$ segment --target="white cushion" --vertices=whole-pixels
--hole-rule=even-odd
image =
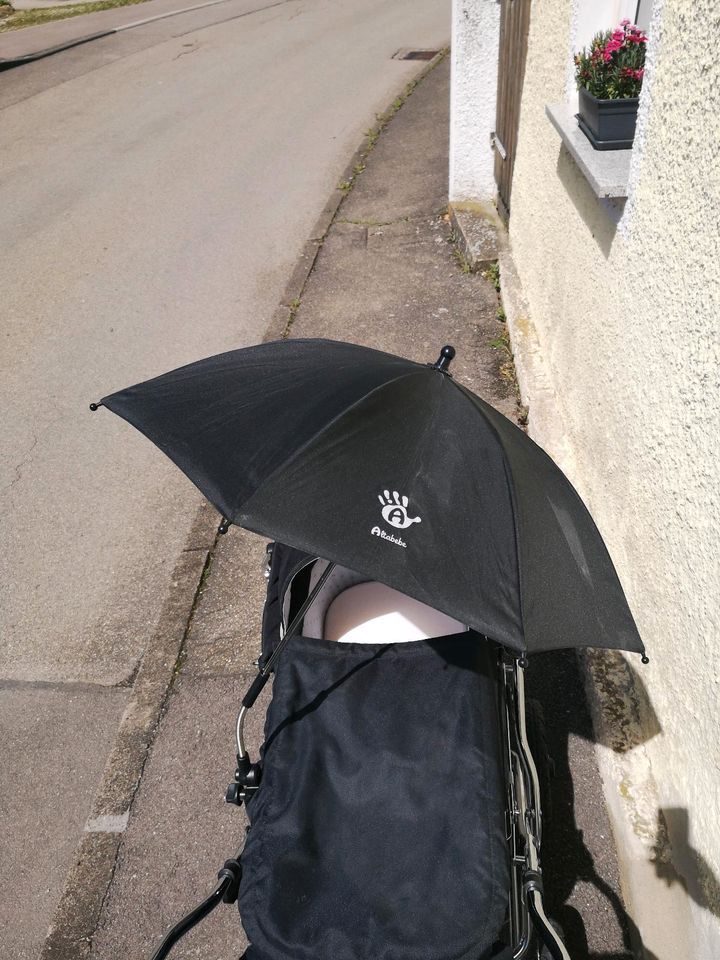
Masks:
[[[359,583],[367,582],[367,577],[339,565],[335,565],[327,580],[312,603],[305,615],[302,632],[305,637],[322,639],[324,635],[324,626],[325,616],[329,606],[335,598],[345,590]],[[328,566],[328,562],[324,560],[318,560],[314,565],[312,570],[308,588],[308,592],[312,592],[322,574]],[[286,604],[289,609],[289,590],[286,595]],[[287,622],[288,609],[284,609],[284,617]]]
[[[365,582],[345,589],[330,604],[325,615],[324,639],[338,642],[375,643],[407,642],[455,634],[469,629],[458,621],[381,583]]]

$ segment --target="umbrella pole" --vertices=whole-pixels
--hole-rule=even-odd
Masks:
[[[234,781],[228,788],[226,795],[226,801],[239,806],[256,791],[260,783],[261,769],[259,763],[251,764],[244,740],[244,725],[247,714],[264,688],[273,670],[288,642],[299,630],[305,615],[329,577],[335,567],[335,563],[330,562],[301,606],[296,615],[268,658],[261,666],[258,673],[242,700],[236,723],[237,766]]]

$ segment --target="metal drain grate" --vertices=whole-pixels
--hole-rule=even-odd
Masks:
[[[428,61],[433,59],[438,54],[439,50],[424,50],[400,49],[393,55],[392,59],[403,60],[417,60]]]

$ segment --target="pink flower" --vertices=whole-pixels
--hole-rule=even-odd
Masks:
[[[621,26],[627,26],[631,24],[631,22],[628,18],[624,18],[621,22]]]

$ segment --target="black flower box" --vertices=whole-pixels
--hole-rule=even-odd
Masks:
[[[579,90],[579,112],[577,116],[579,127],[596,150],[631,149],[635,135],[639,98],[632,98],[605,100],[597,99],[582,86]]]

